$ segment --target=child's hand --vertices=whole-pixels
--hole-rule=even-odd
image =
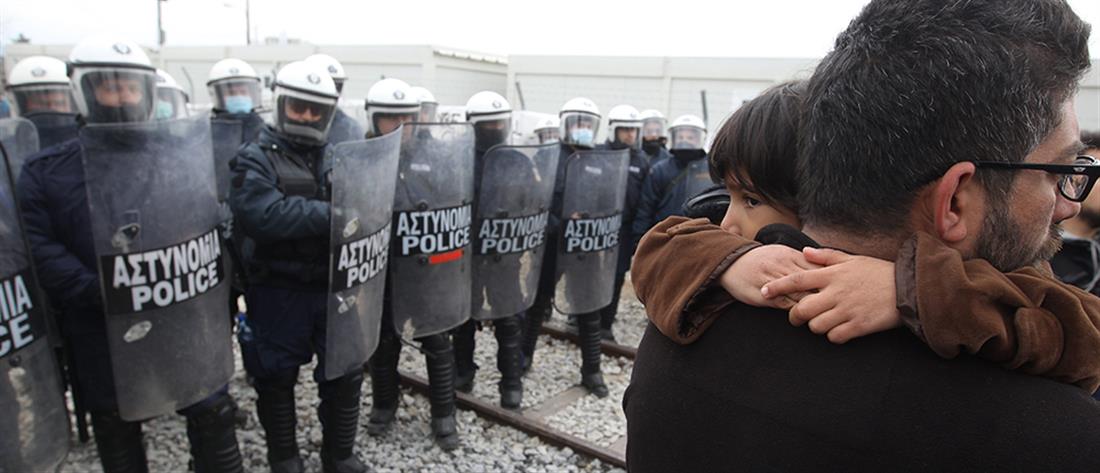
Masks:
[[[826,334],[831,342],[841,344],[855,338],[894,328],[900,325],[900,315],[896,307],[896,296],[894,263],[869,257],[850,255],[836,250],[805,248],[804,253],[807,261],[824,266],[824,268],[795,273],[766,284],[761,291],[766,299],[780,299],[788,294],[816,292],[801,299],[789,312],[790,322],[797,327],[808,322],[810,330],[817,334]]]
[[[801,252],[782,245],[766,245],[750,250],[731,265],[720,277],[720,284],[732,296],[739,301],[753,306],[786,309],[792,308],[801,296],[793,292],[779,297],[767,298],[763,297],[761,289],[765,284],[792,274],[821,267],[807,261]]]

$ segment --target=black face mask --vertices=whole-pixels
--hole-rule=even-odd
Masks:
[[[662,147],[662,143],[658,140],[644,140],[642,146],[644,150],[647,154],[656,154]]]
[[[502,129],[495,129],[484,127],[475,127],[475,142],[477,150],[481,152],[485,152],[492,147],[497,145],[504,144],[507,138],[506,131]]]
[[[119,123],[140,122],[147,121],[149,117],[149,112],[147,104],[142,103],[131,105],[127,104],[119,107],[104,106],[94,102],[90,108],[87,122],[92,123]]]
[[[700,149],[675,149],[669,151],[675,158],[685,162],[701,159],[706,157],[705,151]]]
[[[617,150],[626,149],[630,147],[629,145],[616,140],[609,143],[609,147],[614,150]]]

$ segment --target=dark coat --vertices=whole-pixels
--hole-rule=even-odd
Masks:
[[[673,215],[681,215],[683,211],[683,204],[690,198],[689,191],[689,181],[684,176],[691,162],[701,159],[706,159],[706,154],[693,155],[688,159],[686,153],[680,156],[673,155],[671,159],[665,159],[652,165],[648,176],[643,184],[635,218],[633,222],[633,240],[635,244],[653,225]]]
[[[734,304],[726,309],[695,344],[681,347],[650,326],[644,336],[623,403],[628,422],[627,457],[631,472],[664,471],[1021,471],[1100,472],[1100,458],[1087,454],[1100,436],[1100,407],[1081,388],[1008,370],[966,354],[945,361],[905,330],[892,330],[836,345],[804,328],[789,325],[785,311]],[[782,243],[808,240],[796,232]]]

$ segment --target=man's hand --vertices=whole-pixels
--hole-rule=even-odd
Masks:
[[[799,326],[808,323],[810,330],[817,334],[826,334],[831,342],[841,344],[855,338],[894,328],[900,325],[900,315],[896,307],[896,296],[894,263],[869,257],[850,255],[837,250],[805,248],[803,254],[808,262],[824,266],[820,269],[797,272],[766,284],[761,291],[762,295],[769,300],[782,299],[790,294],[813,293],[802,298],[790,309],[789,318],[792,325]]]
[[[734,262],[720,277],[720,284],[732,296],[739,301],[753,306],[786,309],[792,308],[804,294],[799,294],[795,291],[780,296],[765,298],[761,290],[767,283],[784,277],[820,267],[807,261],[805,257],[798,251],[784,245],[765,245],[751,250]]]

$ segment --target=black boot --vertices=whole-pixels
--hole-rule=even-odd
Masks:
[[[197,412],[187,416],[187,433],[190,443],[195,473],[228,473],[243,472],[242,460],[235,432],[237,407],[232,398],[226,394],[217,398]]]
[[[608,396],[609,392],[603,379],[600,366],[601,360],[600,344],[601,340],[599,311],[591,313],[578,315],[580,345],[582,357],[582,385],[591,393],[601,398]]]
[[[522,360],[522,372],[527,373],[530,369],[533,363],[533,357],[537,344],[543,322],[549,318],[552,312],[551,303],[549,299],[536,298],[534,305],[525,314],[521,348],[523,357]]]
[[[395,334],[383,331],[378,347],[368,362],[372,386],[372,406],[367,427],[367,433],[372,436],[381,436],[392,426],[398,405],[399,391],[399,380],[397,370],[401,347],[400,343]]]
[[[297,473],[305,471],[299,453],[296,438],[296,414],[294,389],[297,379],[297,369],[291,372],[272,378],[255,379],[254,384],[257,394],[257,413],[260,422],[265,431],[267,448],[267,457],[272,473]]]
[[[501,380],[499,384],[500,400],[501,406],[508,409],[518,409],[522,402],[523,390],[522,379],[523,369],[522,365],[523,355],[520,347],[522,334],[521,316],[519,314],[494,321],[495,334],[498,344],[497,365],[501,375]]]
[[[476,372],[479,367],[474,361],[475,337],[477,326],[477,321],[469,320],[454,331],[453,341],[456,369],[456,390],[466,393],[472,392]]]
[[[323,435],[323,442],[321,455],[324,473],[365,473],[368,469],[353,453],[358,429],[363,373],[357,370],[337,379],[321,383],[319,387],[320,404],[318,408],[318,415],[322,425]]]
[[[454,385],[455,373],[454,352],[449,340],[444,334],[437,334],[418,339],[422,344],[425,351],[429,381],[429,396],[432,420],[431,424],[433,435],[437,444],[445,451],[453,450],[458,447],[459,441],[455,419],[455,394]]]
[[[104,473],[144,473],[148,471],[142,437],[141,423],[122,420],[116,412],[101,413],[91,413],[92,424],[97,450]]]

